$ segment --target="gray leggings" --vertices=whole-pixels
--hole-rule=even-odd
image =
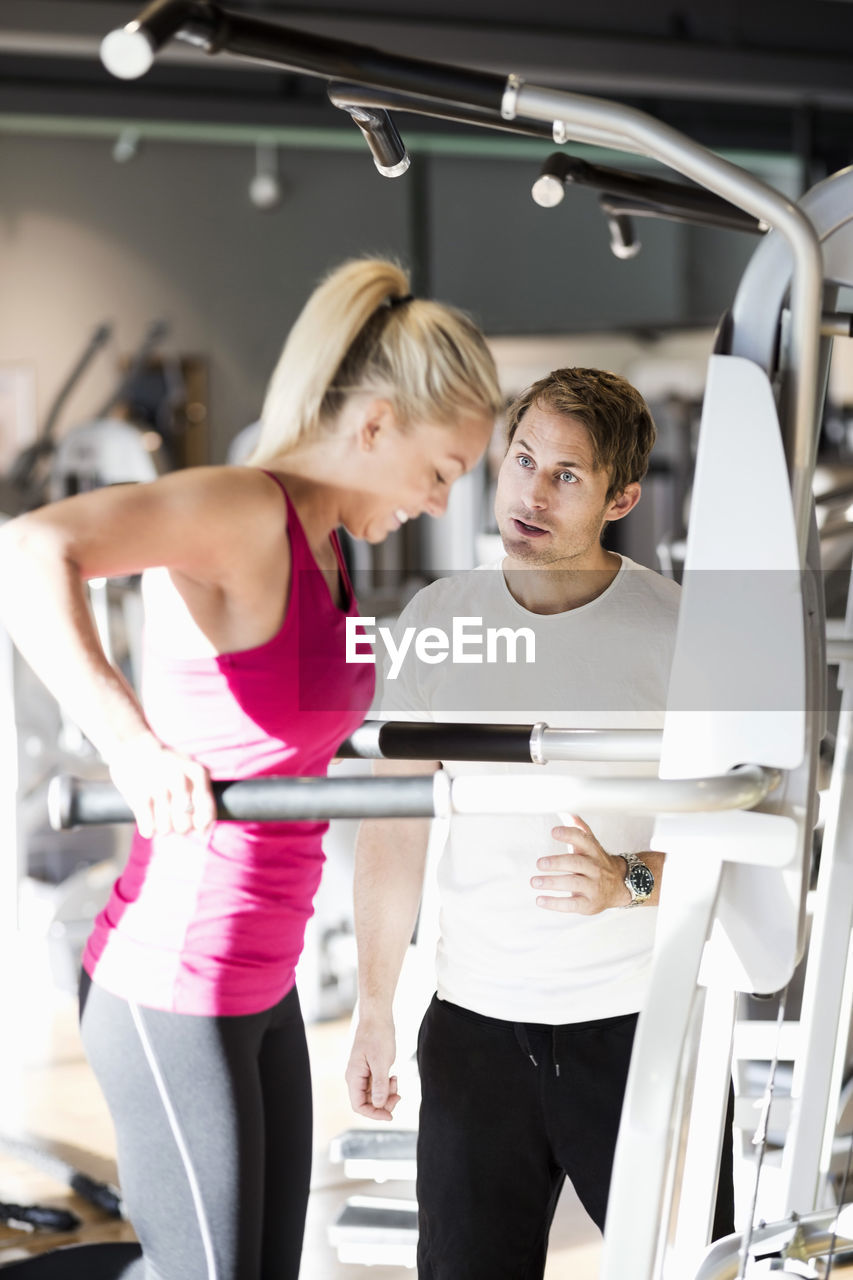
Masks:
[[[252,1015],[209,1017],[171,1013],[133,1005],[108,993],[84,977],[81,987],[81,1030],[85,1050],[112,1114],[117,1139],[119,1175],[125,1207],[143,1246],[94,1244],[67,1248],[3,1268],[24,1280],[242,1280],[297,1280],[310,1178],[312,1123],[310,1076],[304,1028],[295,988],[273,1009]]]

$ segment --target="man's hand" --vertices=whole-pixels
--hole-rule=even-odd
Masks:
[[[382,1020],[360,1019],[357,1027],[348,1065],[345,1073],[351,1104],[356,1113],[374,1120],[391,1120],[393,1111],[400,1099],[397,1089],[397,1077],[389,1075],[396,1056],[395,1033],[391,1017]]]
[[[583,820],[572,814],[574,826],[557,826],[550,831],[555,840],[569,847],[566,851],[538,859],[537,867],[541,873],[533,877],[530,883],[534,889],[545,891],[545,895],[536,897],[536,905],[547,910],[587,915],[593,915],[609,908],[626,906],[632,899],[625,882],[626,862],[622,855],[611,855],[606,852]],[[572,896],[546,896],[558,891]]]

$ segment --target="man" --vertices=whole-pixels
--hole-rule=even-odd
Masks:
[[[441,918],[437,958],[437,992],[423,1020],[417,1049],[422,1095],[418,1142],[419,1270],[420,1280],[534,1280],[544,1272],[549,1226],[566,1175],[592,1218],[603,1229],[613,1156],[637,1016],[648,976],[664,854],[648,850],[651,820],[612,812],[554,817],[454,817],[438,871]],[[609,522],[624,518],[637,504],[656,430],[644,400],[623,378],[599,370],[563,369],[534,384],[509,410],[507,453],[499,473],[494,510],[507,556],[494,569],[440,580],[420,592],[404,611],[397,629],[448,634],[455,621],[497,623],[504,633],[506,664],[489,667],[470,645],[447,663],[424,643],[386,683],[380,712],[387,718],[535,722],[586,728],[661,727],[680,593],[676,584],[604,548],[601,538]],[[355,913],[359,955],[359,1017],[347,1077],[354,1110],[373,1119],[390,1119],[397,1103],[392,997],[417,916],[429,828],[424,820],[365,821],[356,852]],[[449,773],[523,772],[525,767],[443,762]],[[386,774],[422,773],[439,762],[383,762],[376,770]],[[551,765],[549,772],[607,772],[612,766]],[[519,662],[526,631],[535,636],[535,661]]]

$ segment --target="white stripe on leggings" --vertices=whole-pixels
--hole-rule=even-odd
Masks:
[[[217,1280],[217,1270],[212,1239],[200,1188],[177,1116],[168,1094],[164,1080],[152,1046],[143,1023],[139,1007],[131,1001],[129,1007],[147,1060],[150,1067],[186,1172],[197,1216],[208,1269],[208,1280]]]

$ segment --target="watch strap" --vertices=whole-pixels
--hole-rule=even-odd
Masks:
[[[649,899],[654,886],[654,877],[649,867],[636,853],[621,854],[626,864],[626,874],[624,878],[624,884],[628,889],[631,896],[630,902],[625,905],[625,909],[645,904]],[[645,893],[639,892],[632,879],[632,873],[637,866],[641,866],[651,879],[652,883],[652,889]]]

